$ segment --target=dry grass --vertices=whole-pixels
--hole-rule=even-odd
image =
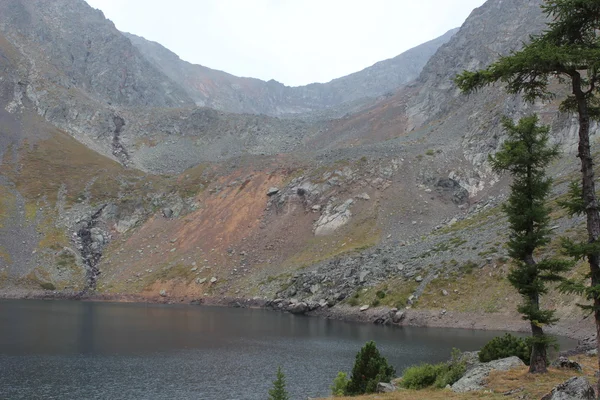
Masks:
[[[376,219],[371,215],[366,216],[353,221],[347,226],[340,229],[339,233],[329,236],[310,237],[302,247],[302,250],[284,262],[284,266],[288,268],[300,268],[315,264],[322,261],[330,259],[345,253],[364,250],[377,244],[380,240],[381,233],[376,223]]]
[[[386,306],[399,308],[403,308],[407,304],[408,298],[415,290],[418,285],[414,280],[406,280],[399,278],[395,278],[376,286],[360,290],[353,296],[346,300],[347,303],[357,306],[361,306],[366,304],[374,306]]]
[[[463,312],[481,312],[492,313],[515,309],[519,296],[506,278],[508,266],[488,266],[481,268],[476,267],[469,275],[435,279],[428,284],[424,293],[418,300],[416,306],[417,308],[430,309],[444,308],[448,310]],[[448,296],[442,296],[442,290],[447,290]]]
[[[521,390],[521,391],[505,398],[539,399],[552,390],[552,388],[570,378],[577,375],[582,375],[587,377],[589,382],[593,384],[597,380],[594,376],[597,366],[597,358],[582,355],[572,358],[582,365],[583,369],[583,374],[578,374],[572,371],[566,370],[559,370],[551,368],[548,374],[540,374],[532,375],[527,372],[527,367],[505,371],[493,371],[490,375],[487,386],[491,390],[496,393],[505,393],[511,391]]]
[[[455,393],[449,390],[433,390],[426,389],[418,391],[410,390],[402,390],[392,393],[367,395],[365,396],[343,397],[332,397],[329,399],[344,400],[365,400],[369,399],[388,400],[435,400],[458,399],[505,399],[510,398],[499,394],[479,392],[462,393],[464,394]]]
[[[11,216],[15,211],[16,203],[16,199],[14,195],[8,191],[8,189],[0,185],[0,228],[2,228],[5,220]]]

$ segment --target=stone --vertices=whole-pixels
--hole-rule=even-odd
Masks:
[[[514,356],[506,358],[476,365],[466,372],[464,376],[452,385],[452,390],[455,392],[462,393],[471,391],[482,390],[485,388],[485,382],[491,371],[496,370],[506,371],[515,368],[521,367],[525,365],[518,357]]]
[[[598,354],[598,350],[596,349],[591,349],[586,352],[586,355],[590,357],[596,357]]]
[[[197,267],[193,267],[192,269],[191,267],[191,272],[195,272],[199,269]]]
[[[585,377],[573,377],[555,387],[551,392],[544,396],[541,400],[595,400],[595,394],[594,390]]]
[[[367,310],[369,309],[369,305],[364,305],[362,306],[361,306],[359,310],[362,312]]]
[[[290,313],[295,314],[303,314],[307,312],[308,310],[308,306],[306,303],[302,302],[296,302],[291,304],[290,304],[287,309]]]
[[[366,193],[362,193],[358,195],[357,194],[356,198],[359,199],[367,201],[371,199],[369,195]]]
[[[207,280],[207,278],[197,278],[196,281],[197,284],[202,284],[206,282]]]
[[[368,270],[364,270],[359,273],[359,281],[360,283],[364,283],[366,282],[366,278],[369,273],[370,275],[370,271]]]
[[[396,311],[392,317],[392,321],[395,323],[400,323],[405,317],[405,313],[402,311]]]
[[[166,297],[167,295],[167,293],[165,289],[161,289],[159,293],[160,296],[162,297]]]
[[[441,292],[442,295],[444,296],[448,296],[449,294],[447,290],[443,289]]]
[[[561,356],[557,359],[551,363],[551,366],[556,368],[563,369],[570,369],[578,371],[578,372],[582,372],[582,368],[580,364],[575,361],[571,360],[570,360],[566,357]]]
[[[420,275],[416,277],[415,280],[415,281],[419,283],[423,281],[423,277]]]
[[[217,282],[217,278],[213,276],[210,280],[210,283],[213,284]]]
[[[163,208],[162,213],[164,217],[168,219],[172,218],[173,214],[173,210],[170,208]]]
[[[396,387],[393,384],[389,383],[379,382],[377,385],[376,392],[379,393],[388,393],[396,391]]]
[[[267,196],[271,197],[279,193],[280,191],[280,189],[276,187],[270,187],[267,192]]]

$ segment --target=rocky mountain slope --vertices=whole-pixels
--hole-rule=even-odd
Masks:
[[[231,112],[276,115],[303,113],[323,109],[366,98],[374,98],[391,92],[403,85],[414,80],[431,56],[456,33],[457,29],[453,29],[442,36],[407,51],[391,59],[379,62],[363,70],[324,84],[317,83],[298,87],[288,87],[273,80],[267,82],[251,78],[242,78],[181,60],[177,55],[157,43],[132,34],[125,34],[143,55],[174,81],[178,83],[198,105]]]
[[[556,179],[553,204],[564,195],[568,181],[576,177],[578,168],[572,152],[576,122],[557,111],[555,103],[526,105],[516,96],[507,96],[498,86],[464,98],[452,84],[453,75],[466,68],[478,68],[518,47],[527,36],[543,29],[540,1],[490,0],[474,11],[457,33],[431,57],[416,81],[342,118],[279,118],[262,115],[234,114],[208,108],[197,108],[178,83],[149,61],[103,17],[78,0],[60,0],[45,8],[43,2],[0,0],[0,244],[0,294],[21,296],[39,291],[77,293],[82,290],[108,296],[134,294],[147,299],[201,301],[216,298],[256,299],[263,304],[298,312],[364,305],[434,309],[438,319],[451,312],[511,313],[517,300],[504,278],[510,266],[505,250],[506,225],[499,206],[506,193],[508,180],[491,173],[486,163],[487,155],[496,150],[503,138],[498,122],[502,113],[516,118],[535,109],[551,127],[566,153],[550,170]],[[583,222],[554,207],[554,232],[570,236],[583,235]],[[547,301],[563,315],[576,313],[575,300],[557,294]],[[76,19],[83,34],[76,35],[66,21]],[[556,240],[547,250],[557,249]]]

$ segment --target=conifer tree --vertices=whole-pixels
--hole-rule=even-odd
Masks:
[[[285,376],[283,372],[281,371],[281,367],[278,367],[276,379],[273,383],[273,388],[269,390],[269,395],[268,400],[290,400],[289,396],[286,390]]]
[[[558,154],[557,146],[548,146],[548,126],[537,126],[538,118],[535,114],[522,118],[516,125],[508,118],[503,118],[503,125],[508,137],[497,154],[489,159],[495,172],[509,172],[513,178],[509,198],[502,208],[507,215],[510,227],[510,235],[508,244],[509,254],[516,264],[507,278],[522,296],[523,301],[517,310],[530,322],[532,333],[532,346],[529,373],[547,373],[547,350],[550,340],[543,332],[543,326],[556,322],[553,311],[540,309],[540,297],[547,292],[547,282],[561,280],[560,273],[566,271],[571,266],[568,262],[550,259],[535,260],[534,251],[549,242],[549,208],[545,203],[553,182],[545,175],[545,168]]]
[[[378,350],[374,341],[368,341],[357,354],[350,379],[345,390],[347,395],[355,395],[367,393],[375,393],[378,382],[389,382],[393,377],[395,373],[394,367],[389,365],[386,358],[382,356]]]
[[[594,314],[597,333],[597,346],[600,350],[600,208],[595,188],[593,162],[589,139],[590,121],[600,119],[600,4],[600,0],[546,0],[542,6],[543,11],[552,19],[547,28],[541,35],[535,36],[519,51],[503,57],[483,70],[473,72],[465,71],[454,79],[457,85],[466,94],[498,81],[505,82],[508,93],[523,93],[525,100],[532,102],[537,99],[552,99],[555,95],[549,86],[553,77],[560,83],[568,85],[571,93],[561,104],[561,110],[577,114],[579,124],[579,137],[578,154],[581,164],[581,192],[582,210],[585,214],[588,235],[586,243],[571,247],[574,256],[586,258],[589,264],[591,285],[585,288],[583,293],[592,303],[591,309]]]

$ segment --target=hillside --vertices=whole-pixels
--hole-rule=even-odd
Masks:
[[[557,111],[556,103],[529,105],[495,87],[465,98],[453,85],[452,78],[461,70],[479,68],[514,49],[545,25],[540,1],[490,0],[474,11],[455,35],[418,49],[419,55],[438,47],[414,81],[387,95],[373,99],[340,118],[327,118],[327,111],[296,118],[234,113],[195,105],[201,95],[190,91],[188,82],[212,71],[186,64],[165,49],[144,41],[139,50],[107,20],[81,0],[38,1],[0,0],[0,156],[0,295],[13,296],[90,293],[117,299],[127,296],[153,301],[244,302],[288,310],[376,320],[393,307],[418,311],[402,323],[458,326],[476,320],[486,328],[514,316],[516,297],[504,278],[510,266],[505,247],[506,223],[499,207],[506,194],[508,179],[492,174],[486,161],[504,139],[498,122],[503,113],[515,118],[536,110],[552,128],[554,137],[566,153],[550,168],[556,182],[552,199],[554,232],[571,236],[583,235],[583,223],[555,207],[579,169],[573,157],[576,122]],[[402,55],[357,74],[313,87],[337,95],[319,97],[318,109],[379,92],[379,81],[397,85],[387,74],[400,68],[413,78],[417,71],[401,65]],[[267,94],[254,102],[253,112],[279,113],[304,111]],[[554,293],[547,302],[562,316],[579,316],[574,299]],[[233,96],[214,88],[214,98]],[[149,45],[158,59],[147,61]],[[215,72],[219,79],[242,79]],[[371,305],[367,313],[358,312],[359,305]],[[558,248],[555,240],[546,251]]]

